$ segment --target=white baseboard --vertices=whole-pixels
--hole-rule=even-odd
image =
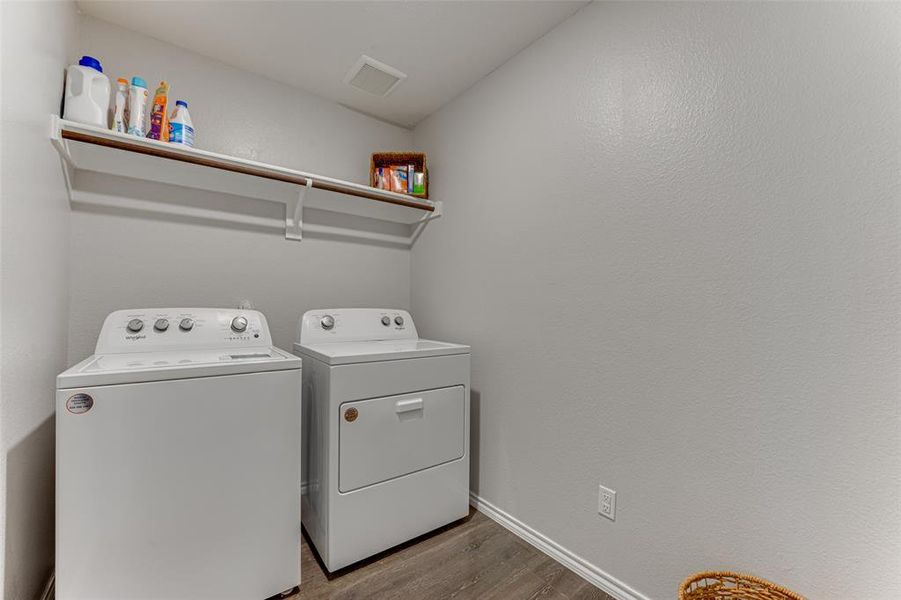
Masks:
[[[584,559],[580,557],[514,517],[470,491],[470,505],[525,541],[563,565],[587,581],[618,600],[651,600],[647,596],[643,595]]]

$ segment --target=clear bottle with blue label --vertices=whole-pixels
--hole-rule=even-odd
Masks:
[[[176,107],[169,120],[169,142],[193,147],[194,143],[194,129],[188,109],[187,101],[177,100]]]
[[[146,133],[146,108],[149,92],[145,80],[140,77],[136,76],[132,78],[128,96],[128,119],[127,134],[134,135],[140,137],[144,137]]]

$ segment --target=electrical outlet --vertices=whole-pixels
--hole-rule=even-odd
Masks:
[[[603,516],[611,520],[615,520],[616,500],[616,493],[614,490],[607,488],[602,485],[599,485],[598,508],[598,513]]]

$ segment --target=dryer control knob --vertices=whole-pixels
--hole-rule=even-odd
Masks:
[[[193,319],[189,318],[183,318],[179,324],[179,328],[183,331],[189,331],[193,329],[195,323]]]
[[[322,328],[326,330],[330,330],[334,327],[335,323],[334,317],[330,315],[325,315],[320,322]]]
[[[404,324],[404,320],[402,316],[396,316],[394,320],[395,324],[398,326],[403,326]]]
[[[161,318],[156,320],[154,324],[154,328],[156,331],[163,332],[167,330],[169,326],[169,322],[166,318]]]
[[[248,325],[248,320],[242,316],[238,316],[233,319],[231,323],[231,329],[236,332],[244,332]]]
[[[381,323],[385,326],[389,326],[391,322],[391,321],[390,317],[386,316],[383,316],[381,319]]]
[[[143,320],[135,318],[129,321],[127,325],[128,331],[136,333],[142,330],[144,325]]]

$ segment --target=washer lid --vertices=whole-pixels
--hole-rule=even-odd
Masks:
[[[94,355],[63,372],[57,378],[57,389],[80,387],[157,381],[295,369],[301,369],[301,359],[272,346],[262,346],[156,352],[142,352],[103,354]]]
[[[313,357],[330,365],[335,365],[418,358],[463,354],[468,354],[471,350],[469,346],[421,339],[407,339],[403,340],[386,340],[322,343],[306,345],[294,344],[295,352]]]

